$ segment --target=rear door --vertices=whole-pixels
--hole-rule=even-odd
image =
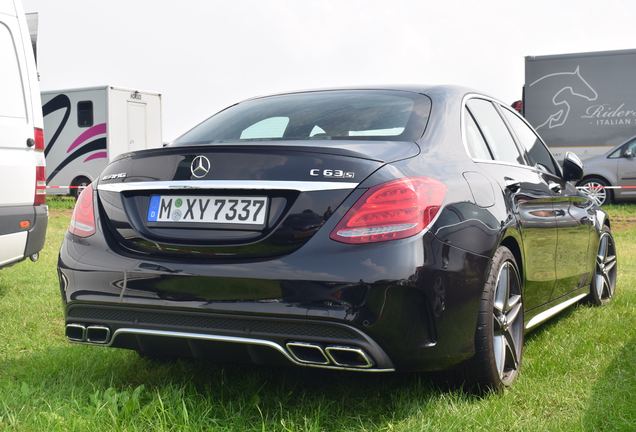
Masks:
[[[30,97],[27,68],[18,21],[15,10],[11,11],[5,1],[0,12],[0,266],[23,257],[28,233],[21,229],[18,222],[26,216],[32,219],[35,187],[35,170],[36,160],[33,149],[26,144],[28,139],[30,145],[34,145],[33,119],[28,113],[30,106],[26,98]]]
[[[481,165],[483,171],[497,181],[518,219],[523,241],[522,249],[524,262],[523,275],[525,279],[524,302],[528,309],[548,303],[555,284],[556,274],[557,224],[554,207],[554,194],[545,178],[536,170],[528,166],[522,151],[516,145],[512,135],[492,102],[482,98],[472,98],[466,104],[469,115],[467,125],[474,119],[478,128],[479,134],[488,143],[488,152],[483,151],[473,154],[474,161]]]
[[[143,103],[127,101],[127,135],[128,151],[135,151],[147,148],[147,121],[146,104]]]
[[[27,139],[33,139],[33,128],[30,124],[27,114],[27,106],[26,97],[28,93],[26,69],[23,59],[23,51],[19,43],[20,39],[16,18],[0,14],[0,63],[1,67],[0,80],[0,206],[32,205],[33,201],[35,185],[35,165],[33,151],[27,145]]]
[[[556,275],[557,281],[551,298],[556,299],[587,283],[589,274],[588,250],[591,231],[592,227],[590,213],[591,201],[578,192],[575,187],[562,179],[561,170],[541,139],[521,118],[506,107],[499,105],[500,109],[522,148],[525,150],[527,159],[531,167],[535,168],[553,192],[554,211],[556,219],[558,232],[556,259]]]

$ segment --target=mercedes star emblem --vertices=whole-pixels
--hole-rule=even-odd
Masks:
[[[208,158],[204,156],[198,156],[193,159],[191,165],[191,169],[192,175],[196,178],[203,178],[210,172],[211,164]]]

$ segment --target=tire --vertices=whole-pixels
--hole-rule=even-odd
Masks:
[[[482,293],[475,337],[475,356],[465,364],[463,373],[466,383],[471,389],[500,391],[512,384],[518,375],[523,352],[524,334],[524,314],[522,298],[522,283],[517,263],[511,250],[501,245],[494,254],[489,274]]]
[[[598,205],[601,206],[605,204],[613,203],[613,191],[610,189],[603,189],[607,186],[610,186],[609,182],[599,177],[590,177],[584,179],[577,184],[577,188],[578,187],[586,188],[583,191],[595,200]]]
[[[613,236],[609,227],[604,226],[601,233],[597,249],[594,274],[590,287],[590,303],[596,306],[600,306],[610,302],[615,293],[617,278],[617,259],[615,243]]]
[[[70,185],[75,187],[70,190],[71,197],[72,196],[77,200],[81,191],[91,183],[90,179],[86,177],[82,176],[75,178]]]

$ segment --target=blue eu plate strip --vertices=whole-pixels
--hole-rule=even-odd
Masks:
[[[158,217],[159,208],[160,202],[161,197],[158,195],[155,195],[151,196],[150,202],[148,210],[147,219],[148,222],[156,222]]]

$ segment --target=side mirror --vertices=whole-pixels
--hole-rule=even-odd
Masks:
[[[563,164],[563,174],[564,180],[569,181],[576,181],[580,180],[583,176],[583,164],[579,157],[575,154],[571,152],[567,152],[564,159]]]
[[[625,158],[630,159],[634,158],[634,154],[631,148],[630,148],[626,150],[623,155]]]

